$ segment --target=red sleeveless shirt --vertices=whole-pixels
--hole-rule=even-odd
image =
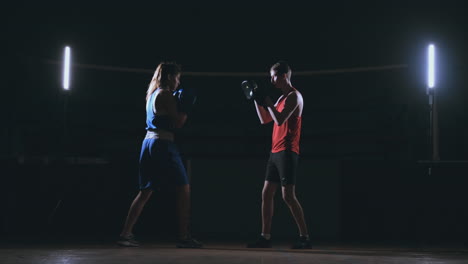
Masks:
[[[301,116],[296,116],[295,117],[293,113],[283,124],[279,126],[275,123],[273,124],[272,143],[272,153],[276,153],[285,150],[290,150],[298,154],[299,154],[299,145],[301,130],[302,119]],[[283,97],[277,105],[276,108],[278,112],[282,112],[285,105],[286,97]]]

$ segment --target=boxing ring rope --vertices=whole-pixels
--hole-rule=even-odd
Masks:
[[[362,67],[344,68],[325,70],[301,71],[295,71],[293,76],[308,76],[332,74],[364,72],[376,71],[395,70],[408,68],[408,64],[393,64],[391,65],[374,66]],[[203,77],[264,77],[269,74],[265,72],[203,72],[183,71],[184,76]],[[104,65],[74,63],[72,66],[77,68],[101,70],[104,71],[125,72],[144,73],[154,74],[154,69],[148,69],[124,67],[119,67]],[[44,60],[45,63],[49,64],[60,65],[61,61],[51,60]]]

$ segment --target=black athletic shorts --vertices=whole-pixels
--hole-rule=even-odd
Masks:
[[[295,184],[298,164],[299,155],[291,150],[286,150],[275,153],[270,153],[269,159],[267,163],[266,172],[266,176],[265,180],[268,181],[281,183],[282,187],[288,184]]]

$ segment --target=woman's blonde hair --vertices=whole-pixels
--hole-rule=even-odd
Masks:
[[[181,73],[181,69],[180,65],[179,65],[174,62],[161,62],[157,67],[150,83],[148,87],[146,96],[146,100],[148,100],[151,95],[158,87],[165,86],[169,80],[169,76],[175,76]]]

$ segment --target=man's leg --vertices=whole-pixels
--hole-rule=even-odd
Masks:
[[[295,192],[295,184],[286,184],[282,188],[283,199],[288,206],[295,220],[299,230],[300,234],[298,241],[292,246],[292,249],[311,249],[311,243],[308,235],[307,224],[306,226],[303,210],[299,202],[296,197]]]
[[[264,183],[262,194],[262,206],[261,210],[262,214],[262,232],[260,236],[257,241],[247,244],[247,248],[272,248],[272,243],[270,237],[271,228],[274,209],[274,198],[277,188],[279,184],[275,182],[273,182],[266,180]]]
[[[279,184],[274,182],[269,181],[265,181],[262,193],[262,233],[265,234],[271,234],[272,216],[273,218],[274,208],[274,198],[277,188]]]
[[[288,184],[284,186],[282,186],[282,196],[284,201],[288,206],[295,220],[299,230],[301,236],[308,236],[308,232],[302,207],[296,197],[295,192],[295,185],[293,184]]]

